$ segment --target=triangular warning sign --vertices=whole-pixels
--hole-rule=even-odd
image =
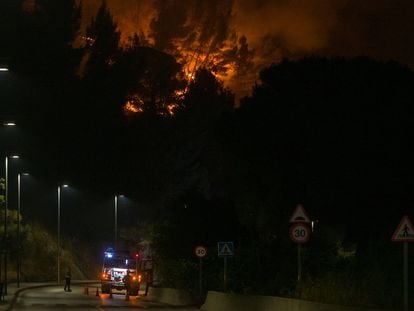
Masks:
[[[234,247],[232,242],[219,242],[218,245],[218,255],[221,256],[233,256],[234,254]]]
[[[397,228],[392,236],[391,240],[397,242],[414,242],[414,226],[408,217],[408,216],[405,215],[402,219],[397,227]]]
[[[221,254],[224,255],[232,255],[232,252],[228,244],[224,244],[220,251]]]
[[[309,217],[307,216],[306,212],[301,204],[298,204],[295,210],[290,219],[290,223],[295,223],[299,222],[306,223],[310,223],[311,221]]]

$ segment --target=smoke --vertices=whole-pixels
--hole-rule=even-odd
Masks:
[[[142,33],[146,35],[150,32],[150,22],[157,14],[154,4],[154,1],[150,0],[106,0],[107,4],[122,34],[122,41],[126,42],[128,38],[136,33],[138,34]],[[78,0],[82,5],[83,20],[82,21],[82,28],[85,29],[97,12],[103,0]]]
[[[384,0],[368,0],[360,1],[355,0],[347,2],[343,8],[337,12],[339,23],[332,29],[329,41],[324,49],[321,53],[331,55],[340,55],[350,57],[357,55],[364,55],[387,61],[391,59],[414,68],[414,41],[412,38],[414,31],[414,1],[410,0],[396,0],[392,1]]]
[[[406,62],[413,54],[413,43],[409,44],[407,53],[407,42],[413,42],[408,38],[409,34],[404,28],[414,29],[411,17],[414,7],[410,0],[396,0],[394,4],[387,0],[202,0],[107,0],[108,5],[122,33],[122,42],[127,42],[128,38],[136,33],[156,48],[174,55],[180,62],[184,64],[189,75],[198,66],[208,66],[231,88],[240,95],[246,94],[254,83],[260,69],[272,63],[277,63],[284,57],[295,58],[310,54],[325,55],[355,56],[361,53],[382,59],[397,57],[404,57]],[[96,12],[102,0],[83,0],[84,18],[83,25],[87,24]],[[392,46],[380,40],[382,34],[375,33],[378,28],[393,42]],[[398,27],[407,34],[403,36],[398,32]],[[387,16],[387,12],[392,12],[393,16]],[[378,20],[382,22],[377,29]]]
[[[336,22],[336,12],[345,2],[341,0],[330,0],[326,1],[314,0],[274,1],[264,1],[238,0],[235,4],[235,12],[233,20],[233,24],[236,29],[247,37],[252,47],[256,50],[262,50],[260,54],[271,55],[271,49],[285,51],[290,54],[306,53],[318,50],[326,45],[328,39],[330,30]]]

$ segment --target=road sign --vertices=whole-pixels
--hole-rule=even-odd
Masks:
[[[207,251],[206,247],[202,246],[196,246],[194,250],[195,255],[199,258],[202,258],[206,256],[207,255]]]
[[[414,242],[414,226],[406,214],[401,220],[394,233],[392,236],[391,240],[395,242]]]
[[[408,311],[408,280],[408,242],[414,242],[414,226],[407,215],[404,215],[399,224],[393,234],[391,240],[395,242],[403,242],[403,310]]]
[[[293,242],[300,244],[306,243],[309,239],[310,237],[310,230],[308,226],[304,223],[296,223],[291,225],[290,230],[290,236]]]
[[[290,223],[310,223],[311,221],[302,205],[300,204],[299,203],[296,207],[296,208],[290,219]]]
[[[233,242],[218,242],[218,256],[220,257],[233,256],[234,254],[234,246]]]

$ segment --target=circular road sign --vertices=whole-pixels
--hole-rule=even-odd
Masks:
[[[207,251],[206,247],[202,246],[196,246],[194,250],[195,255],[199,258],[202,258],[206,256],[207,255]]]
[[[309,240],[310,236],[310,230],[308,226],[306,224],[302,223],[296,223],[291,225],[290,230],[290,236],[293,242],[300,244],[306,243]]]

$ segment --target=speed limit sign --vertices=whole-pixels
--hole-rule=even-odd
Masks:
[[[310,236],[310,231],[308,226],[304,223],[296,223],[291,225],[290,230],[290,236],[293,242],[300,244],[306,243],[309,240]]]
[[[206,256],[207,255],[207,251],[206,247],[202,246],[196,246],[194,250],[195,255],[199,258],[202,258]]]

